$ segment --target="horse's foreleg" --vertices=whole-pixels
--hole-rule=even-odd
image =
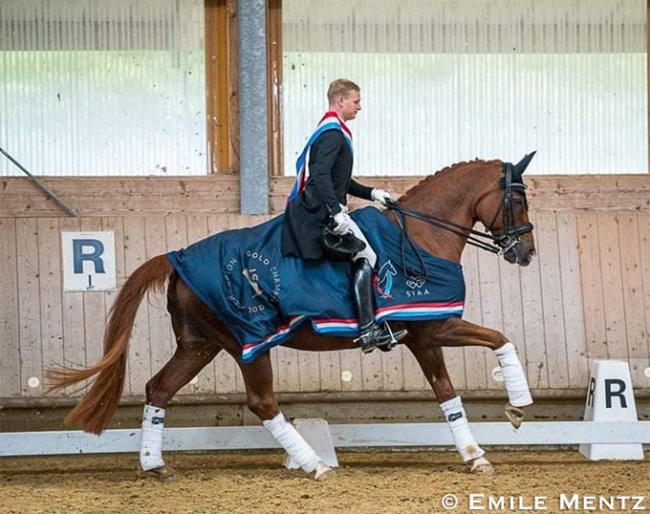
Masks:
[[[494,351],[502,371],[503,377],[509,400],[505,408],[505,412],[506,416],[515,428],[519,428],[524,418],[524,412],[523,407],[533,404],[533,402],[528,383],[521,364],[513,344],[509,342]]]
[[[240,364],[246,387],[248,408],[262,420],[264,425],[287,453],[304,471],[313,475],[315,479],[322,480],[333,474],[333,470],[323,462],[313,449],[298,432],[293,425],[288,422],[280,410],[273,388],[273,382],[272,367],[269,352],[260,355],[252,364]]]
[[[491,474],[495,471],[492,466],[484,456],[485,452],[478,444],[470,430],[466,414],[460,397],[456,395],[445,364],[442,349],[438,347],[429,347],[425,348],[411,348],[433,390],[451,432],[455,447],[465,463],[470,464],[472,473]]]
[[[502,370],[505,387],[510,401],[505,407],[506,416],[515,428],[519,428],[524,418],[524,407],[533,403],[527,380],[513,344],[500,332],[480,326],[458,318],[451,318],[440,325],[436,337],[443,342],[444,346],[483,346],[494,351]]]

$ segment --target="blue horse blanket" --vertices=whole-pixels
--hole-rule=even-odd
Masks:
[[[242,346],[244,362],[251,362],[261,353],[285,341],[300,324],[309,320],[315,332],[342,337],[353,337],[359,334],[351,293],[352,267],[348,262],[306,261],[292,257],[283,257],[281,253],[281,238],[283,214],[255,227],[226,231],[205,238],[184,249],[168,253],[168,258],[176,271],[191,289],[229,329]],[[418,248],[419,258],[409,245],[402,251],[402,234],[398,227],[373,206],[353,211],[351,215],[366,235],[378,258],[373,284],[376,297],[376,320],[428,320],[462,316],[465,296],[465,286],[462,265],[435,257]]]

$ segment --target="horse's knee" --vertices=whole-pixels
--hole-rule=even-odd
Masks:
[[[436,380],[433,385],[434,392],[437,400],[440,404],[455,397],[456,393],[450,381],[448,380]]]

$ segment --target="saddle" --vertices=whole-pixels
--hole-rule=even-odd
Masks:
[[[321,228],[321,242],[325,256],[330,260],[335,261],[351,261],[354,256],[366,248],[366,243],[358,238],[351,232],[341,235],[335,234],[329,226],[326,225]]]

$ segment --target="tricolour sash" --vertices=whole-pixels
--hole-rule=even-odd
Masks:
[[[349,146],[352,151],[352,135],[350,130],[334,111],[328,111],[321,119],[314,132],[309,139],[296,162],[296,168],[297,178],[287,199],[287,204],[303,192],[307,181],[308,175],[307,164],[308,160],[307,156],[311,147],[318,137],[324,132],[328,130],[340,130]]]

